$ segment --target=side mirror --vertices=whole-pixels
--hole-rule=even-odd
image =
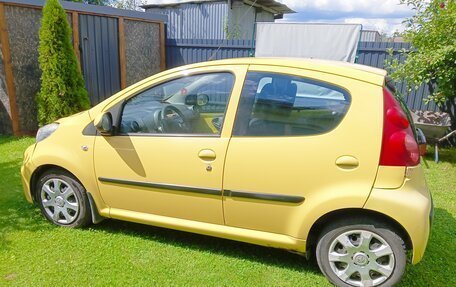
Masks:
[[[200,94],[196,95],[194,94],[190,94],[192,95],[188,95],[185,99],[185,104],[188,105],[192,105],[203,106],[209,103],[209,96],[206,94]]]
[[[110,112],[106,112],[102,114],[101,114],[96,117],[94,121],[94,125],[99,132],[104,136],[108,136],[113,134],[113,123],[112,116]]]

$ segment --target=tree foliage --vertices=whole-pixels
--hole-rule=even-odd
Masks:
[[[52,122],[62,117],[67,116],[85,109],[89,108],[90,104],[87,92],[84,87],[84,83],[72,45],[71,40],[71,30],[68,22],[66,13],[60,4],[58,0],[47,0],[46,4],[43,9],[43,14],[39,36],[40,37],[39,52],[39,64],[42,72],[41,79],[41,89],[37,96],[38,116],[38,123],[42,125]]]
[[[97,5],[110,5],[108,4],[112,1],[108,0],[84,0],[86,1],[82,1],[88,4]]]
[[[144,11],[143,10],[140,6],[147,4],[147,0],[70,0],[68,1],[83,3],[97,5],[106,6],[110,6],[121,9],[134,10]]]
[[[410,6],[417,14],[405,20],[406,29],[404,33],[405,40],[411,43],[412,47],[410,51],[403,52],[407,54],[405,62],[401,64],[397,60],[393,60],[391,65],[393,78],[398,81],[406,81],[411,88],[418,88],[424,81],[430,89],[431,94],[427,100],[436,102],[444,111],[449,113],[452,119],[453,125],[456,125],[456,118],[455,114],[456,104],[456,1],[452,0],[443,1],[439,0],[401,0],[402,4]]]
[[[89,4],[96,5],[106,6],[112,4],[110,3],[116,0],[65,0],[67,1],[83,3]]]
[[[114,0],[112,4],[113,7],[123,9],[131,10],[135,10],[144,11],[140,6],[147,4],[147,1],[145,0]]]

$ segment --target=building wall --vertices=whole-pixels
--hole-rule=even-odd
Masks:
[[[256,12],[254,8],[244,4],[240,2],[234,2],[232,7],[229,11],[229,24],[227,28],[229,33],[227,39],[252,39],[254,31],[255,17]]]
[[[360,41],[363,42],[381,42],[381,36],[378,31],[362,30],[361,32]]]
[[[260,22],[274,22],[274,16],[272,13],[247,5],[240,1],[234,1],[230,10],[226,1],[218,2],[192,3],[160,8],[152,8],[146,9],[146,12],[163,14],[168,16],[167,29],[167,39],[208,39],[212,40],[233,39],[249,40],[253,37],[255,21]]]
[[[261,11],[257,11],[256,22],[275,22],[274,15],[271,13],[263,10]]]
[[[168,16],[167,29],[167,38],[176,39],[225,39],[226,35],[224,27],[227,20],[228,7],[225,1],[217,2],[190,4],[182,4],[177,6],[162,8],[154,8],[148,9],[145,11],[158,14],[163,14]]]

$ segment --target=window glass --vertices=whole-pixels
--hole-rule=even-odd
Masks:
[[[325,133],[335,128],[340,122],[346,113],[350,104],[349,94],[344,90],[338,87],[322,82],[300,77],[282,74],[255,72],[250,72],[247,76],[243,89],[237,113],[234,131],[234,136],[287,136],[310,135]]]
[[[260,93],[265,85],[271,83],[272,83],[272,78],[270,77],[263,77],[259,82],[257,90],[257,93]]]
[[[223,120],[234,81],[234,76],[230,73],[211,73],[184,77],[155,86],[127,100],[123,108],[120,126],[120,133],[127,134],[141,133],[154,134],[219,134],[223,124]]]

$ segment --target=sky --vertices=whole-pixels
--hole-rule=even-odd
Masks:
[[[414,14],[411,9],[405,5],[400,5],[398,0],[275,0],[286,5],[298,13],[286,14],[280,22],[299,22],[322,23],[351,23],[362,24],[364,30],[375,30],[386,33],[390,35],[396,31],[402,32],[404,28],[402,21]],[[161,3],[177,2],[186,0],[146,0],[150,3],[156,4]],[[253,2],[256,0],[249,0]]]
[[[374,30],[391,34],[397,31],[401,32],[405,29],[401,21],[413,15],[413,11],[405,5],[400,5],[398,0],[276,0],[286,5],[298,13],[292,14],[286,14],[281,22],[310,22],[351,23],[362,24],[364,30]]]

